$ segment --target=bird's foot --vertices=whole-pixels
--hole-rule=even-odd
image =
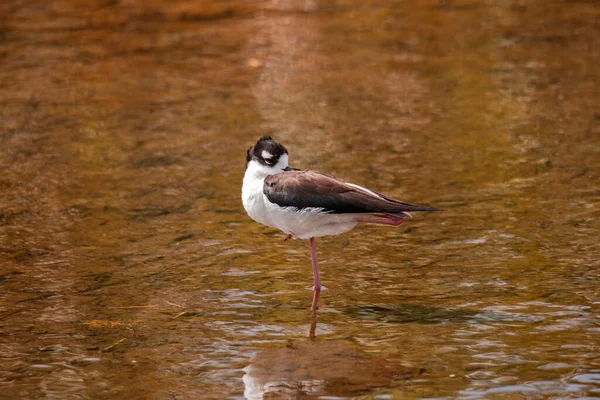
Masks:
[[[292,238],[293,236],[293,234],[287,234],[284,239],[284,241],[286,241]]]

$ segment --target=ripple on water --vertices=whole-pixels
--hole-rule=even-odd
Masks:
[[[475,388],[462,391],[458,398],[463,399],[477,399],[486,398],[491,395],[513,394],[521,394],[527,397],[537,398],[543,396],[582,396],[590,388],[585,385],[572,384],[550,381],[540,381],[515,385],[504,385],[491,388],[484,390]]]
[[[55,368],[55,366],[46,364],[33,364],[29,367],[32,369],[43,370],[49,370]]]
[[[550,363],[552,364],[547,364],[537,367],[537,369],[542,370],[554,370],[569,369],[573,369],[577,367],[575,366],[570,364],[564,363]]]
[[[583,396],[600,383],[600,374],[590,371],[571,376],[565,379],[563,375],[578,368],[589,368],[585,361],[597,359],[599,355],[594,346],[581,343],[562,344],[559,348],[551,351],[553,341],[577,337],[572,335],[566,336],[564,332],[582,331],[582,327],[593,325],[588,306],[566,305],[547,302],[529,302],[513,305],[499,305],[484,307],[484,312],[476,313],[466,327],[453,333],[456,344],[469,351],[472,362],[466,364],[465,370],[472,371],[466,376],[470,382],[469,388],[463,391],[460,397],[467,399],[515,393],[522,393],[531,397],[552,396]],[[529,382],[521,384],[514,384],[515,377],[523,379],[521,375],[509,374],[508,371],[521,370],[527,365],[532,365],[539,374],[530,374]],[[532,337],[531,333],[536,333],[535,340],[514,342],[514,337]],[[549,375],[556,375],[556,380],[548,380]],[[487,326],[487,330],[478,329],[482,324]],[[549,352],[557,355],[553,358],[549,358]],[[558,363],[556,357],[564,358]]]
[[[591,384],[600,385],[600,373],[587,373],[585,374],[576,375],[572,377],[571,376],[571,380],[579,383]]]
[[[227,276],[245,276],[264,273],[262,271],[256,270],[241,270],[236,268],[232,268],[227,271],[222,273],[222,275]]]

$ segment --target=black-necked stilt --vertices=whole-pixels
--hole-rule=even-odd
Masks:
[[[404,203],[382,194],[319,172],[289,168],[288,153],[284,146],[276,142],[269,136],[265,136],[247,150],[247,165],[242,188],[242,198],[244,207],[248,215],[257,222],[284,231],[286,240],[293,237],[309,240],[311,252],[314,282],[316,295],[313,301],[313,309],[315,308],[321,286],[316,256],[315,237],[340,234],[351,230],[360,222],[398,226],[414,211],[436,211],[435,208]]]

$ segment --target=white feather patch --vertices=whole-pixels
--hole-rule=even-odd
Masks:
[[[381,199],[382,197],[374,192],[366,188],[350,183],[346,183],[349,185],[358,189],[366,192],[376,197]]]
[[[264,159],[270,159],[274,156],[271,153],[266,150],[263,150],[261,154],[261,157]]]

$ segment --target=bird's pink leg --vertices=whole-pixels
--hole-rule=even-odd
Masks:
[[[320,287],[314,291],[313,296],[313,301],[311,307],[311,309],[314,313],[318,308],[318,302],[321,289]],[[313,338],[316,327],[316,321],[315,319],[314,330],[312,324],[311,327],[311,338]],[[316,316],[315,312],[313,318],[314,317]]]
[[[286,241],[292,238],[293,236],[293,234],[287,234],[285,237],[284,241]]]
[[[379,224],[397,226],[403,223],[404,222],[404,218],[386,214],[381,217],[385,218],[387,219],[369,218],[359,218],[355,221],[360,222]]]
[[[318,267],[316,256],[316,250],[315,241],[314,237],[309,239],[309,242],[311,250],[312,265],[313,269],[314,284],[315,290],[317,289],[321,290],[321,286]]]
[[[309,242],[311,250],[311,254],[313,271],[314,285],[315,295],[313,298],[313,302],[311,308],[312,310],[316,310],[318,307],[318,303],[319,295],[321,288],[318,266],[316,256],[316,250],[315,241],[314,237],[309,239]]]

